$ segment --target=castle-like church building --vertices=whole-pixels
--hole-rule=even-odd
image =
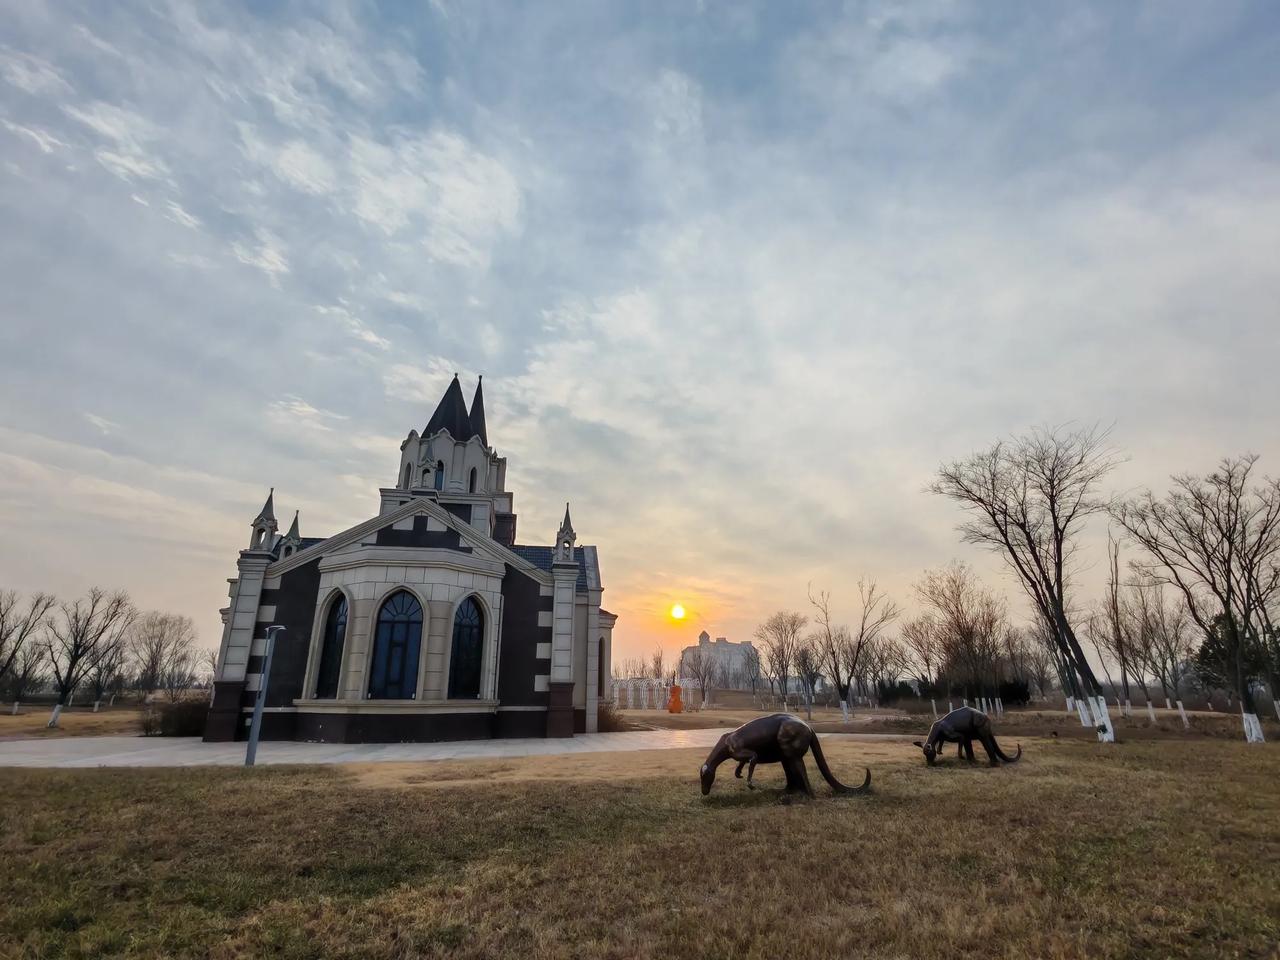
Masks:
[[[613,615],[601,607],[602,588],[596,547],[578,546],[567,508],[553,545],[517,544],[513,496],[506,488],[506,461],[489,445],[481,384],[468,408],[456,375],[421,434],[412,429],[403,443],[395,485],[381,489],[378,516],[325,539],[301,538],[297,513],[286,535],[278,535],[273,490],[253,524],[248,548],[241,551],[228,597],[206,741],[244,739],[263,671],[267,626],[281,625],[266,689],[263,738],[335,742],[394,742],[510,737],[564,737],[596,730],[599,705],[608,688]]]

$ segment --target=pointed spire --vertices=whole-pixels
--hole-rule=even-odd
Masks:
[[[285,539],[287,540],[300,541],[299,526],[299,511],[296,510],[293,520]]]
[[[454,377],[424,430],[422,435],[427,438],[442,429],[447,429],[454,440],[465,441],[475,434],[471,424],[457,373]]]
[[[478,435],[487,448],[488,444],[487,430],[482,389],[482,375],[477,380],[477,385],[471,405],[469,416],[470,423],[476,435]]]
[[[273,500],[274,492],[274,487],[272,487],[266,500],[257,518],[259,520],[268,520],[275,521]]]
[[[576,542],[576,535],[572,527],[568,503],[566,503],[565,515],[560,528],[556,535],[556,543],[553,549],[553,563],[576,563],[574,552],[574,546]]]

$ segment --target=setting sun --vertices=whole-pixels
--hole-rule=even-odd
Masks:
[[[671,617],[676,620],[681,620],[685,618],[686,614],[684,607],[678,603],[672,606],[670,612]]]

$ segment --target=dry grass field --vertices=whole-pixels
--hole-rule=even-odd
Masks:
[[[1209,740],[1099,745],[1048,739],[1025,742],[1023,763],[995,769],[948,760],[929,770],[906,743],[828,742],[832,766],[848,781],[865,762],[876,776],[869,798],[833,798],[821,785],[815,802],[780,805],[781,773],[762,766],[752,793],[725,768],[710,798],[702,798],[695,782],[701,751],[340,767],[152,770],[0,771],[0,957],[408,958],[417,956],[614,958],[1051,957],[1274,957],[1280,940],[1280,749]]]
[[[51,707],[39,705],[23,705],[16,717],[7,708],[0,713],[0,740],[72,736],[116,736],[141,734],[142,710],[134,705],[102,709],[96,714],[91,707],[74,707],[64,711],[56,729],[49,729],[47,725],[51,712]]]

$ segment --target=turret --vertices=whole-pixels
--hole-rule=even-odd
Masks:
[[[299,514],[297,510],[289,530],[280,542],[280,559],[283,559],[295,553],[300,547],[301,540],[299,530]]]
[[[259,513],[251,523],[252,531],[249,549],[268,551],[272,549],[278,529],[278,525],[274,515],[274,505],[273,500],[274,488],[271,488],[268,497]]]
[[[566,502],[566,509],[562,523],[557,533],[553,559],[553,563],[567,563],[576,565],[574,554],[574,546],[576,542],[576,534],[573,529],[570,516],[569,505]]]

